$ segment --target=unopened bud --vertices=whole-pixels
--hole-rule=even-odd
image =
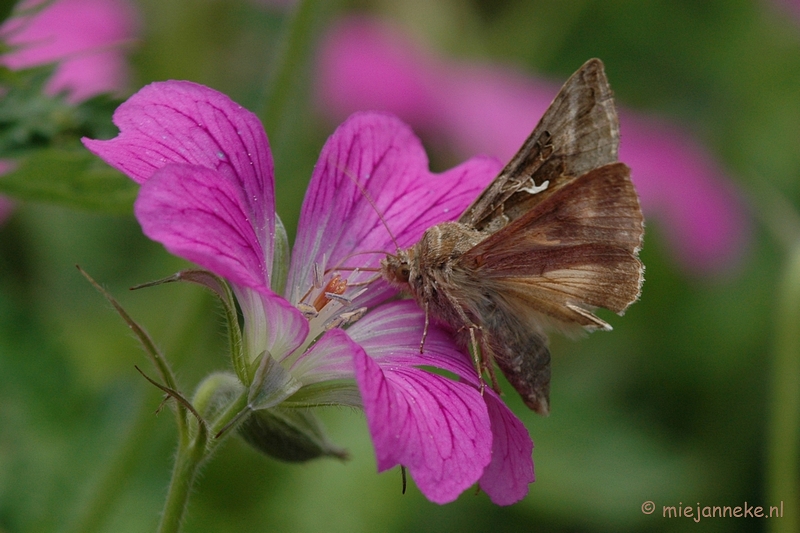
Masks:
[[[280,460],[290,462],[302,462],[321,457],[333,457],[343,460],[348,458],[347,451],[336,446],[329,441],[316,417],[308,410],[275,407],[253,411],[238,428],[239,433],[250,444],[263,453]]]

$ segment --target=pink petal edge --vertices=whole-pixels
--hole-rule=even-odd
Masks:
[[[527,429],[518,418],[514,415],[493,390],[486,388],[483,394],[487,405],[491,424],[493,439],[491,463],[487,466],[480,481],[480,487],[496,505],[510,505],[524,498],[529,490],[529,484],[535,482],[534,466],[532,456],[533,444]]]
[[[362,350],[355,354],[356,378],[361,392],[368,424],[375,448],[379,472],[400,464],[406,467],[422,493],[433,502],[443,504],[455,500],[460,493],[478,481],[491,458],[492,439],[487,408],[478,391],[472,387],[416,368],[391,366],[383,368]]]
[[[258,118],[223,94],[202,85],[184,81],[155,82],[143,88],[118,107],[113,116],[114,123],[120,130],[118,137],[103,141],[83,138],[83,143],[91,151],[138,183],[144,183],[159,169],[171,163],[193,164],[215,170],[237,184],[242,191],[245,211],[264,252],[264,262],[271,268],[275,227],[274,168],[267,137]]]

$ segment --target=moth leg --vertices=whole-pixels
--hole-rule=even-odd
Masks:
[[[475,333],[476,327],[473,326],[469,327],[470,345],[469,349],[472,356],[474,366],[478,374],[480,382],[480,391],[482,397],[483,395],[485,384],[483,377],[483,353],[477,341]]]
[[[483,384],[483,371],[487,372],[491,381],[492,388],[497,394],[501,394],[501,390],[498,382],[494,368],[494,357],[491,351],[482,338],[480,348],[480,353],[481,357],[480,362],[480,373]]]
[[[425,314],[424,327],[422,336],[420,344],[420,354],[423,354],[424,344],[427,336],[429,324],[429,311],[428,302],[426,301],[424,306]]]
[[[480,380],[480,391],[482,396],[486,385],[484,377],[484,373],[488,373],[491,382],[492,388],[496,393],[501,394],[501,390],[497,380],[493,365],[493,358],[488,348],[484,349],[484,343],[477,340],[476,332],[481,330],[480,326],[472,325],[469,326],[470,346],[470,351],[472,355],[474,365]]]
[[[472,356],[474,366],[478,375],[480,383],[480,391],[482,396],[486,384],[484,377],[484,372],[487,371],[491,380],[493,389],[500,395],[500,389],[494,371],[492,363],[494,358],[482,348],[483,343],[478,341],[476,335],[476,331],[482,331],[480,326],[476,325],[466,314],[457,299],[448,292],[443,292],[448,299],[464,324],[458,331],[469,330],[469,349]],[[427,313],[428,305],[426,301],[425,307],[426,309],[426,330],[427,328]]]

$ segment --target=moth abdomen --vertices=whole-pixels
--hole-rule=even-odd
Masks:
[[[493,311],[485,315],[480,334],[482,349],[487,350],[510,383],[520,395],[527,406],[539,414],[545,416],[549,415],[550,403],[549,397],[551,372],[550,367],[551,357],[546,336],[541,332],[532,329],[514,316],[507,312],[495,307]]]

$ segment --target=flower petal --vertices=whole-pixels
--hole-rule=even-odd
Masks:
[[[244,209],[262,247],[266,264],[271,268],[275,227],[274,214],[274,167],[266,135],[257,117],[223,94],[198,84],[182,81],[150,83],[117,108],[112,119],[120,129],[120,134],[113,139],[105,141],[83,139],[84,146],[138,183],[144,183],[159,169],[171,163],[185,163],[202,166],[216,171],[238,185],[243,192]]]
[[[271,292],[262,287],[256,290],[234,285],[234,290],[244,318],[244,338],[246,353],[251,361],[266,350],[276,361],[281,362],[306,340],[309,330],[308,320],[298,310],[282,297]]]
[[[300,379],[304,385],[324,381],[354,378],[353,363],[353,353],[361,348],[341,329],[335,328],[325,333],[316,341],[312,347],[303,354],[291,367],[292,374]]]
[[[429,365],[452,372],[474,387],[479,387],[477,374],[468,356],[454,344],[450,335],[434,325],[430,325],[425,342],[425,354],[419,354],[419,343],[424,325],[424,314],[414,302],[406,300],[391,302],[378,307],[349,329],[349,333],[382,368],[394,366]],[[485,388],[483,394],[491,423],[492,441],[492,459],[481,477],[480,486],[497,505],[508,505],[521,499],[528,493],[528,484],[534,481],[532,454],[533,445],[526,428],[491,389]]]
[[[389,302],[374,309],[347,330],[351,338],[365,349],[370,356],[383,366],[392,365],[420,366],[429,365],[454,373],[460,378],[477,387],[479,383],[476,371],[469,356],[454,341],[452,335],[434,323],[429,324],[424,344],[424,352],[420,355],[420,348],[425,322],[424,312],[411,299]]]
[[[135,213],[147,237],[162,243],[172,253],[196,263],[233,283],[267,291],[267,269],[263,252],[247,216],[242,192],[232,180],[217,171],[200,166],[172,164],[159,170],[142,187],[134,207]]]
[[[375,267],[386,252],[394,252],[396,248],[389,231],[393,232],[400,247],[408,247],[417,241],[428,227],[440,222],[457,218],[500,169],[499,161],[487,158],[475,158],[444,173],[434,174],[429,171],[427,157],[419,140],[408,127],[394,116],[380,113],[356,113],[338,128],[325,144],[313,174],[300,216],[289,283],[291,301],[296,303],[313,283],[315,264],[323,270],[344,266]],[[388,289],[385,283],[379,282],[370,287],[370,297],[376,298],[377,294]],[[373,275],[361,272],[347,281],[364,281]]]
[[[526,428],[491,389],[484,389],[484,399],[487,405],[493,434],[492,459],[480,480],[480,487],[496,505],[510,505],[522,499],[528,492],[528,487],[535,479],[532,456],[533,444]]]
[[[383,471],[399,464],[406,466],[422,493],[434,503],[448,503],[479,479],[490,460],[492,439],[486,405],[476,388],[413,367],[393,366],[383,368],[362,350],[355,355],[356,376],[361,392],[369,428],[376,450],[378,470]]]

